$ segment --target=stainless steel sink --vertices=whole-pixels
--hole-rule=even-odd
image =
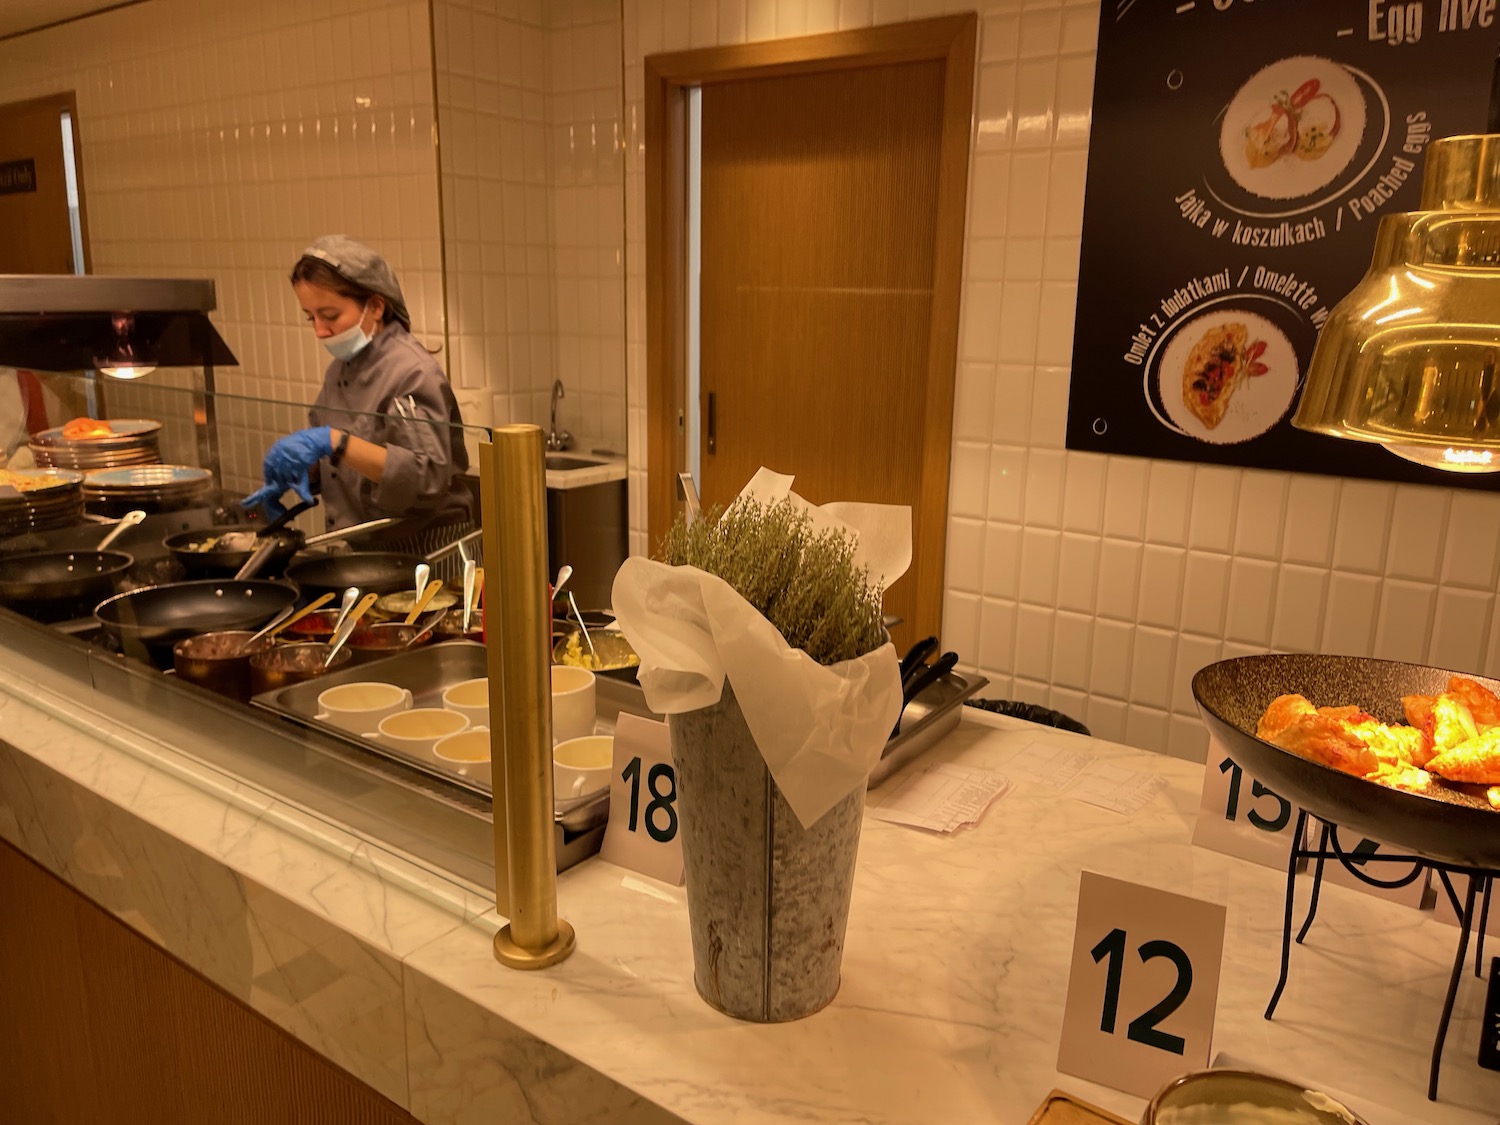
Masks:
[[[547,453],[545,457],[545,468],[549,470],[559,470],[563,471],[598,467],[607,462],[561,453]]]

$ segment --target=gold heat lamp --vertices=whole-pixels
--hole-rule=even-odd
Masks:
[[[1371,268],[1356,288],[1335,307],[1319,336],[1293,423],[1304,430],[1381,444],[1396,455],[1427,466],[1467,473],[1500,471],[1500,187],[1500,127],[1488,134],[1450,137],[1433,142],[1427,152],[1420,211],[1386,216],[1380,221]]]

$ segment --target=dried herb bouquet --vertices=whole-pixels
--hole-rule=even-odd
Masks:
[[[817,530],[810,514],[787,497],[766,504],[743,497],[727,509],[713,507],[690,524],[680,515],[662,542],[657,558],[666,565],[690,565],[722,579],[766,618],[793,648],[801,649],[820,664],[829,665],[857,658],[885,643],[881,585],[871,581],[867,569],[854,565],[855,538],[838,530]]]

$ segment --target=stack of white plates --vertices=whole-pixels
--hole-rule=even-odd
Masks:
[[[82,474],[73,470],[45,469],[0,471],[0,535],[11,535],[33,530],[44,530],[72,525],[82,517],[84,505],[81,489]]]
[[[93,514],[118,517],[133,509],[141,509],[151,513],[176,511],[200,505],[211,497],[214,487],[213,475],[209,470],[188,466],[156,464],[92,471],[84,477],[82,491],[87,510]]]
[[[64,427],[54,427],[36,435],[28,442],[37,466],[82,470],[105,469],[132,465],[153,464],[160,462],[159,443],[160,422],[146,419],[109,420],[110,434],[96,437],[66,439],[63,433]]]

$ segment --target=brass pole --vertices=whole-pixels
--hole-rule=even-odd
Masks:
[[[505,766],[506,758],[504,734],[504,696],[505,666],[499,638],[503,633],[503,613],[499,591],[500,527],[505,518],[496,446],[484,441],[479,448],[479,465],[481,482],[481,521],[483,532],[483,557],[491,563],[485,570],[483,598],[488,689],[491,716],[490,737],[496,910],[507,919],[511,912],[511,893],[509,873],[508,819],[506,813],[508,805]]]
[[[563,961],[575,948],[574,930],[557,915],[551,727],[550,640],[545,493],[544,444],[540,426],[510,425],[494,429],[491,474],[492,491],[485,502],[498,549],[494,567],[486,566],[487,595],[497,593],[500,610],[498,631],[486,620],[490,653],[499,655],[501,708],[499,726],[503,739],[506,870],[509,888],[508,924],[494,938],[496,959],[513,968],[541,968]],[[496,812],[498,863],[500,814]],[[490,692],[493,700],[496,688],[492,673]],[[496,867],[497,890],[503,871]]]

